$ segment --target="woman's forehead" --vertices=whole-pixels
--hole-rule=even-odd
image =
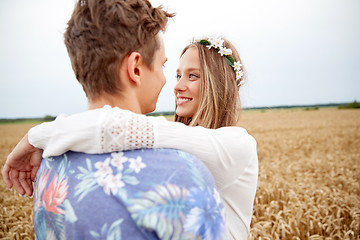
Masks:
[[[192,47],[192,48],[187,49],[184,53],[180,58],[179,65],[178,69],[182,70],[183,69],[196,69],[200,70],[200,61],[198,51],[196,48]]]

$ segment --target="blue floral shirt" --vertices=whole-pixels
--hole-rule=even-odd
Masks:
[[[81,153],[69,152],[56,157],[44,159],[36,176],[35,185],[33,216],[34,226],[37,239],[185,239],[226,239],[226,233],[224,219],[224,208],[210,172],[198,159],[191,155],[181,151],[169,149],[148,149],[94,155]]]

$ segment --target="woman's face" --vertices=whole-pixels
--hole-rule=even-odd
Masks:
[[[189,48],[181,57],[179,63],[176,76],[177,76],[177,83],[174,88],[174,92],[176,97],[176,115],[183,117],[193,117],[195,114],[198,108],[200,100],[200,84],[201,80],[200,71],[200,60],[198,54],[198,50],[195,48]]]

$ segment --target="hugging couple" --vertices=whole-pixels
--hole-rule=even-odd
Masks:
[[[37,239],[229,239],[246,239],[249,233],[258,174],[258,160],[255,140],[245,129],[238,127],[239,89],[245,80],[240,57],[233,45],[225,39],[210,37],[195,40],[183,49],[176,74],[177,82],[174,88],[176,102],[175,121],[169,121],[162,117],[148,117],[144,115],[155,110],[157,98],[166,81],[163,71],[163,66],[167,60],[161,33],[165,31],[168,19],[175,16],[159,7],[155,8],[146,0],[79,0],[76,5],[64,35],[65,42],[76,78],[82,86],[88,99],[89,107],[87,111],[72,115],[60,115],[52,122],[44,123],[32,128],[9,155],[2,171],[3,179],[9,188],[13,187],[21,194],[34,195],[33,216],[34,227]]]

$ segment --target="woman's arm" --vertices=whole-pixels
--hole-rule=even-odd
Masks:
[[[32,182],[34,181],[36,173],[40,166],[42,157],[41,159],[42,150],[34,147],[28,143],[28,139],[26,134],[22,140],[18,143],[10,154],[9,154],[2,170],[2,175],[5,183],[10,190],[13,186],[21,195],[28,194],[26,195],[31,196],[33,192],[33,186]]]
[[[67,116],[68,115],[59,115],[53,122],[45,122],[30,129],[28,133],[28,139],[30,144],[36,147],[44,150],[42,156],[45,158],[52,156],[57,156],[69,150],[94,154],[107,152],[102,147],[102,141],[106,133],[103,127],[103,124],[108,115],[115,117],[117,115],[110,115],[112,108],[107,105],[102,108],[87,111],[80,113]],[[128,115],[124,114],[125,118]],[[123,122],[121,118],[119,121]]]
[[[256,141],[245,129],[238,127],[224,127],[216,129],[209,129],[198,126],[196,127],[190,127],[180,123],[167,121],[160,123],[155,122],[154,127],[156,131],[154,148],[158,148],[163,147],[180,149],[196,156],[206,165],[213,175],[220,191],[232,184],[240,176],[242,176],[245,169],[253,161],[257,161],[257,156]]]
[[[167,121],[164,117],[148,117],[125,110],[106,106],[100,109],[90,110],[76,115],[58,117],[54,122],[44,123],[33,128],[29,132],[29,142],[36,147],[44,149],[43,157],[59,155],[69,150],[90,153],[98,153],[145,148],[173,148],[182,150],[197,156],[209,169],[213,175],[217,175],[216,180],[219,188],[224,188],[233,183],[238,176],[240,176],[250,161],[257,157],[255,140],[241,127],[227,127],[216,129],[208,129],[201,127],[190,127],[180,123]]]

